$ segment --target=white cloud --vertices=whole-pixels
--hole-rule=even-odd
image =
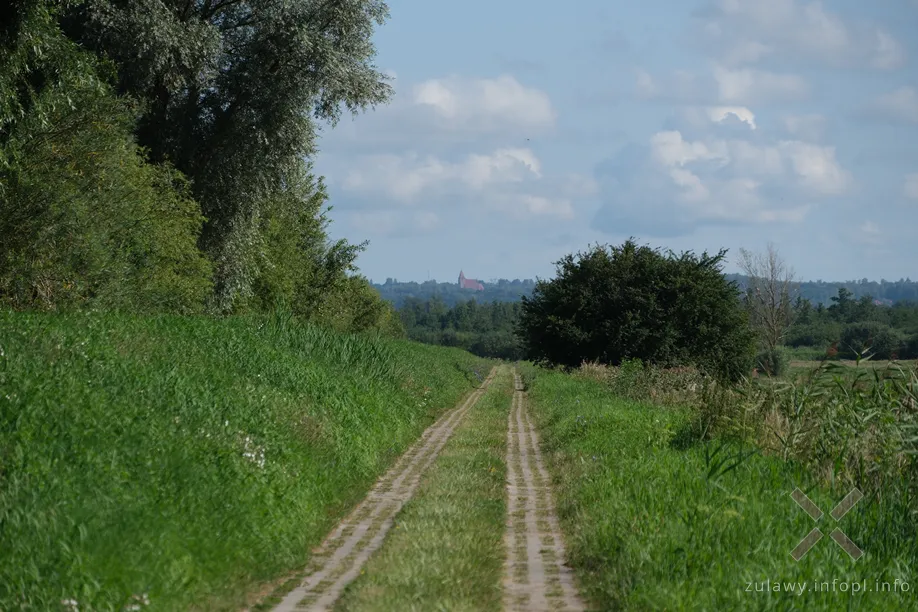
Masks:
[[[798,141],[785,141],[780,144],[780,148],[787,154],[797,175],[805,185],[815,192],[826,195],[838,195],[845,191],[850,182],[848,175],[839,165],[835,158],[835,147],[820,146]]]
[[[631,169],[627,172],[639,176],[636,183],[626,176],[614,177],[612,184],[633,184],[633,189],[645,191],[644,196],[662,202],[673,200],[679,204],[681,219],[710,220],[737,222],[796,222],[802,220],[810,209],[808,198],[841,195],[850,184],[849,176],[836,161],[834,148],[797,141],[783,141],[767,146],[740,139],[707,138],[696,140],[686,139],[679,130],[657,132],[650,139],[650,165],[639,170]],[[773,195],[775,188],[792,195],[787,202],[776,200]],[[642,214],[659,214],[645,210]]]
[[[918,172],[912,173],[906,176],[903,187],[903,193],[907,198],[918,200]]]
[[[337,184],[345,192],[378,207],[396,206],[396,210],[405,206],[424,207],[413,220],[415,229],[427,231],[439,225],[439,218],[426,208],[456,197],[466,199],[469,205],[499,210],[517,218],[548,217],[568,220],[574,216],[573,199],[595,195],[597,188],[594,179],[576,176],[543,177],[540,160],[528,149],[505,148],[486,154],[469,154],[456,161],[444,160],[432,155],[424,157],[415,154],[366,156],[353,160]],[[377,219],[383,229],[392,227],[386,216]],[[378,222],[375,216],[364,222],[369,225]]]
[[[749,125],[750,129],[756,130],[755,116],[752,111],[745,107],[733,106],[735,107],[712,107],[707,109],[710,120],[717,123],[723,122],[728,116],[732,115],[741,121]]]
[[[884,70],[891,70],[901,67],[907,59],[903,45],[884,29],[865,22],[846,22],[837,14],[825,9],[822,2],[793,0],[718,0],[713,15],[702,24],[701,31],[704,37],[719,47],[721,60],[728,66],[740,66],[753,64],[766,57],[780,55],[790,59],[817,59],[833,66],[858,66]]]
[[[775,73],[745,68],[736,70],[732,70],[719,66],[714,69],[714,77],[717,82],[719,94],[719,99],[723,102],[734,104],[745,104],[773,100],[795,100],[805,97],[809,92],[809,87],[804,79],[796,75]]]
[[[654,134],[650,139],[653,156],[661,164],[665,166],[683,166],[694,161],[713,161],[726,162],[727,158],[725,142],[715,142],[715,150],[702,142],[686,142],[679,131],[666,131]]]
[[[346,172],[341,182],[342,189],[347,192],[367,194],[382,193],[392,199],[407,203],[414,202],[425,192],[457,185],[462,189],[480,191],[492,185],[504,183],[518,183],[530,178],[541,178],[540,162],[529,149],[506,148],[497,150],[490,154],[469,154],[463,160],[456,162],[444,161],[434,156],[421,157],[414,153],[399,155],[390,154],[365,156]]]
[[[697,194],[702,192],[697,186],[697,177],[681,171],[675,174],[672,169],[681,169],[689,165],[701,162],[713,162],[713,168],[723,168],[729,166],[744,179],[753,176],[795,176],[802,186],[814,194],[835,195],[843,193],[849,184],[849,177],[836,160],[834,147],[821,146],[799,141],[783,141],[774,146],[757,145],[744,140],[709,139],[702,141],[686,141],[679,131],[665,131],[654,134],[650,139],[652,156],[661,165],[670,169],[670,175],[676,183],[683,187],[690,188]],[[745,191],[754,191],[750,183]]]
[[[871,110],[882,115],[886,118],[913,123],[918,123],[918,89],[908,86],[903,87],[877,97],[870,106]]]
[[[457,127],[483,123],[504,122],[523,127],[543,128],[554,126],[556,115],[549,98],[542,90],[524,86],[511,76],[505,75],[492,79],[475,79],[456,77],[429,80],[414,86],[410,100],[413,105],[431,109],[442,121]]]

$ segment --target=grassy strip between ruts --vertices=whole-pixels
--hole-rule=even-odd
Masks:
[[[503,539],[506,516],[506,423],[512,396],[512,376],[508,366],[502,366],[488,391],[471,410],[423,479],[415,496],[400,513],[382,548],[369,560],[360,577],[347,587],[335,610],[359,611],[500,610],[502,594],[501,582],[504,557]]]
[[[121,610],[134,605],[150,610],[237,609],[251,587],[305,565],[309,551],[366,491],[374,481],[433,420],[479,384],[491,365],[460,350],[338,334],[280,319],[122,316],[109,314],[33,315],[0,312],[0,610]]]
[[[717,441],[685,446],[678,434],[689,416],[686,412],[616,398],[600,383],[524,366],[532,407],[556,487],[561,525],[567,539],[570,561],[593,605],[599,609],[658,610],[774,610],[799,609],[918,610],[918,544],[901,527],[907,517],[895,516],[885,502],[864,498],[837,524],[828,513],[848,492],[811,488],[809,475],[778,459],[756,455],[743,459],[747,449]],[[837,526],[864,550],[865,555],[855,562],[830,537],[824,537],[801,561],[794,561],[789,552],[817,525],[826,536]],[[796,505],[789,494],[799,485],[826,514],[817,524]]]

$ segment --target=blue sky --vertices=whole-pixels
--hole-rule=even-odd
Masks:
[[[377,31],[378,66],[392,75],[396,95],[391,103],[324,130],[316,167],[329,186],[333,235],[371,243],[357,264],[372,280],[453,280],[460,271],[478,279],[552,277],[556,259],[598,243],[619,244],[634,235],[639,242],[681,251],[729,249],[727,272],[740,248],[762,252],[771,241],[803,280],[918,277],[918,0],[808,2],[804,0],[646,0],[635,2],[582,0],[567,4],[528,0],[446,2],[390,0],[391,20]]]

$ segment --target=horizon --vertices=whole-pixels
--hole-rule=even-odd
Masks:
[[[504,278],[550,277],[557,258],[593,243],[621,243],[629,236],[654,246],[701,252],[729,248],[726,272],[738,272],[732,260],[740,247],[761,252],[770,240],[803,278],[914,278],[918,262],[912,234],[918,223],[918,58],[918,1],[865,3],[843,0],[827,5],[790,0],[777,2],[660,0],[612,7],[592,0],[567,13],[546,2],[465,3],[449,6],[406,0],[391,7],[391,19],[376,32],[377,65],[390,73],[396,96],[387,104],[323,129],[315,170],[327,180],[333,235],[370,243],[356,264],[367,278],[447,276],[464,265]]]
[[[884,278],[874,279],[863,277],[859,279],[836,280],[814,279],[802,279],[796,278],[793,282],[798,284],[807,283],[844,284],[860,283],[866,278],[868,283],[877,283],[918,282],[908,277],[904,277],[896,279]],[[524,281],[549,280],[549,277],[540,277],[529,276],[512,278],[500,277],[492,277],[488,280],[482,278],[466,277],[470,280],[476,280],[485,285],[492,284],[496,281],[505,280],[510,281],[517,280]],[[395,276],[387,276],[386,279],[392,278],[394,282],[400,283],[416,283],[421,284],[429,282],[434,282],[442,284],[458,284],[458,281],[438,280],[433,277],[423,280],[402,280]],[[367,276],[367,278],[372,285],[384,285],[386,281],[379,281]],[[725,275],[749,276],[741,272],[730,272],[724,271]]]

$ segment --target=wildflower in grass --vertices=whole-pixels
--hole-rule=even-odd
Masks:
[[[74,610],[75,611],[79,609],[79,605],[76,599],[65,599],[61,600],[61,604],[65,607],[70,610]]]
[[[262,446],[255,445],[250,436],[246,436],[244,442],[243,457],[255,464],[261,469],[264,469],[266,460],[265,459],[265,448]]]
[[[147,593],[140,595],[135,594],[131,596],[134,603],[129,604],[124,608],[125,612],[136,612],[140,610],[145,606],[150,606],[150,601]]]

